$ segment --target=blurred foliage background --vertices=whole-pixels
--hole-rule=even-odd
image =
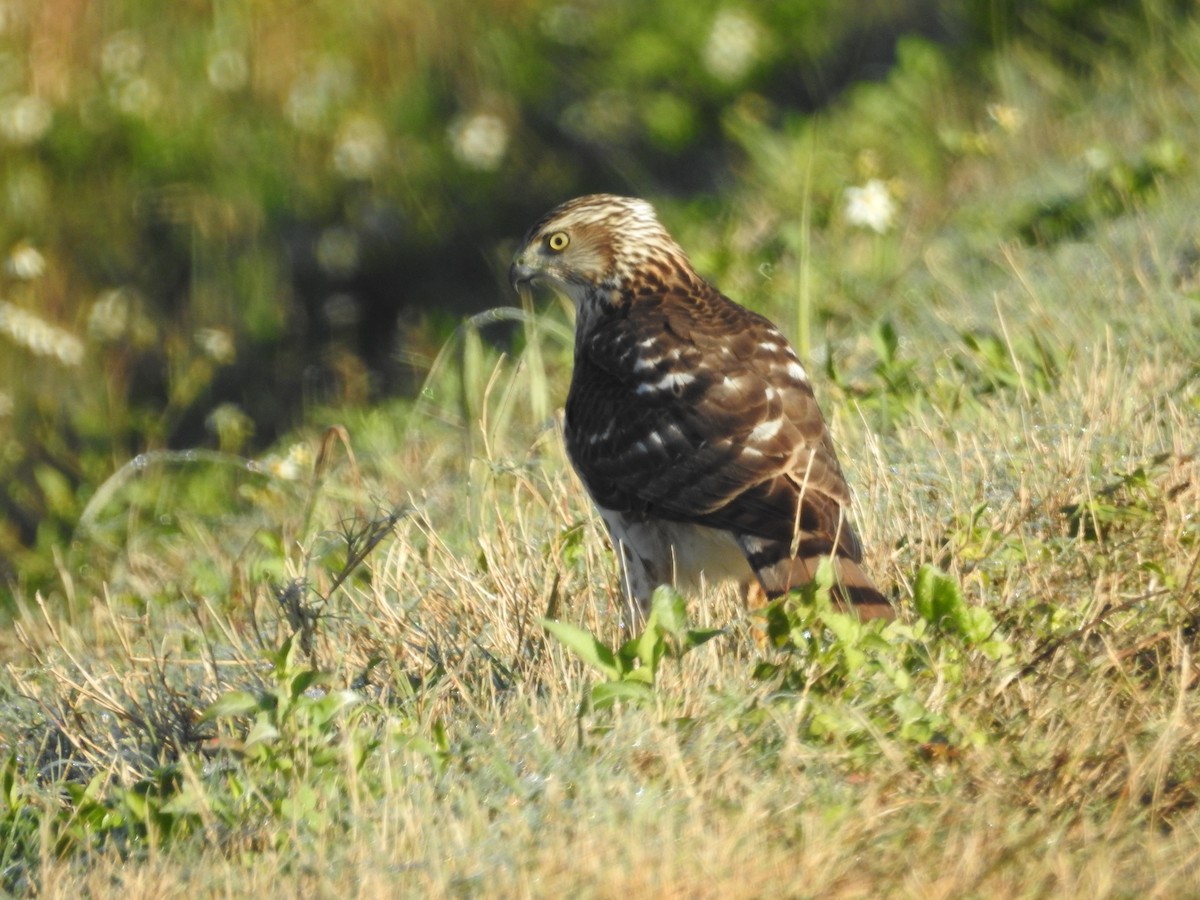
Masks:
[[[1189,4],[1075,0],[781,0],[739,3],[728,0],[312,0],[6,0],[0,6],[0,594],[39,587],[55,577],[55,550],[67,541],[85,503],[113,471],[145,450],[195,447],[254,454],[316,411],[414,393],[445,338],[465,314],[511,302],[505,276],[511,245],[538,215],[570,195],[604,190],[649,196],[662,206],[704,270],[749,305],[770,306],[772,295],[811,295],[813,312],[790,329],[806,348],[822,337],[807,330],[873,317],[886,301],[890,275],[921,254],[898,228],[888,243],[862,244],[863,265],[824,270],[815,261],[822,241],[853,244],[859,231],[889,232],[895,205],[905,202],[910,223],[937,216],[937,195],[957,189],[955,163],[1018,131],[1023,111],[1003,101],[1028,76],[1011,61],[1078,69],[1186,16]],[[979,216],[1021,241],[1052,241],[1086,232],[1089,223],[1180,164],[1178,148],[1166,139],[1135,160],[1098,161],[1091,179],[1073,193],[1002,199]],[[1002,68],[994,51],[1000,46],[1026,48]]]

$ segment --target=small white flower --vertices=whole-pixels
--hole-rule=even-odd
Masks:
[[[215,89],[226,92],[233,92],[245,86],[249,77],[249,67],[245,57],[239,50],[227,48],[216,52],[208,59],[207,76],[210,83]]]
[[[1101,171],[1109,167],[1113,161],[1111,155],[1106,149],[1096,146],[1091,146],[1084,151],[1084,159],[1087,165],[1095,171]]]
[[[386,133],[382,125],[374,119],[366,116],[355,116],[346,121],[339,129],[335,141],[332,162],[334,170],[347,178],[367,178],[376,172],[386,157],[388,146]]]
[[[42,138],[49,129],[53,119],[53,110],[49,103],[40,97],[29,95],[5,101],[0,109],[0,130],[12,144],[26,145],[33,144]]]
[[[987,105],[987,115],[1006,133],[1013,134],[1020,130],[1024,123],[1024,113],[1018,108],[1007,104],[997,103],[992,103]]]
[[[205,355],[217,363],[223,365],[233,363],[236,354],[234,343],[227,330],[215,328],[202,328],[197,330],[194,337],[197,344]]]
[[[327,115],[327,106],[325,98],[307,84],[296,84],[291,90],[285,105],[285,115],[295,128],[305,132],[316,132],[323,123]]]
[[[235,403],[222,403],[212,410],[205,419],[206,429],[217,436],[222,449],[236,450],[244,444],[247,438],[254,434],[255,428],[253,420]]]
[[[144,347],[154,343],[157,337],[156,328],[144,311],[145,303],[140,294],[133,288],[120,287],[104,291],[97,297],[89,312],[87,322],[87,332],[92,339],[101,343],[110,343],[118,341],[126,341],[135,346]]]
[[[315,133],[321,130],[334,110],[349,97],[355,87],[352,69],[346,61],[338,57],[328,57],[322,61],[316,70],[299,78],[292,86],[285,105],[285,114],[294,127],[304,132]]]
[[[345,277],[354,273],[358,268],[361,256],[360,242],[356,234],[351,230],[340,227],[332,227],[322,232],[317,241],[315,249],[315,257],[320,268],[329,275],[336,277]]]
[[[116,103],[120,110],[128,115],[147,118],[159,107],[160,96],[157,88],[149,79],[142,77],[138,77],[123,83],[116,92]]]
[[[719,12],[715,18],[703,51],[704,64],[710,73],[723,81],[732,82],[739,80],[748,73],[760,56],[762,40],[762,29],[745,11],[737,9],[727,9]]]
[[[894,223],[897,208],[886,183],[879,179],[871,179],[863,187],[850,187],[845,190],[845,215],[848,222],[852,225],[871,229],[881,234],[889,230]]]
[[[6,272],[16,278],[27,281],[35,280],[46,273],[46,260],[42,253],[33,246],[25,242],[20,242],[10,253],[4,267]]]
[[[281,458],[273,453],[260,461],[258,465],[262,470],[282,480],[293,481],[298,480],[312,469],[312,456],[311,451],[307,444],[297,443],[290,447],[286,457]]]
[[[509,139],[509,132],[506,123],[497,115],[482,112],[461,116],[452,122],[448,130],[448,135],[455,156],[469,167],[482,171],[491,171],[498,168],[506,152]]]
[[[103,72],[110,77],[128,77],[141,66],[145,54],[143,42],[137,34],[129,31],[122,31],[113,35],[105,42],[101,51],[100,62]]]
[[[51,357],[68,366],[77,366],[82,362],[84,353],[83,343],[73,335],[22,308],[0,300],[0,333],[8,336],[10,340],[39,356]]]

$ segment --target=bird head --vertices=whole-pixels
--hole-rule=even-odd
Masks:
[[[612,302],[643,275],[661,283],[667,274],[695,276],[685,254],[660,223],[652,206],[640,199],[601,194],[580,197],[556,207],[535,224],[524,237],[510,268],[510,281],[519,292],[534,284],[544,284],[570,297],[578,307],[599,295]]]

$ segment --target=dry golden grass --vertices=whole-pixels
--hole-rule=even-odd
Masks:
[[[5,641],[0,691],[0,750],[12,760],[0,814],[3,886],[46,896],[430,896],[735,897],[1188,896],[1200,893],[1200,761],[1196,653],[1200,638],[1200,329],[1194,224],[1200,181],[1188,174],[1162,194],[1096,223],[1086,240],[1031,247],[999,238],[982,250],[956,242],[958,223],[905,239],[928,248],[888,293],[899,339],[889,360],[865,334],[833,346],[833,371],[818,389],[855,491],[869,567],[897,598],[899,622],[860,631],[795,611],[795,646],[768,646],[759,621],[724,593],[688,598],[692,623],[727,633],[659,669],[650,701],[586,710],[580,701],[600,678],[538,626],[543,615],[582,626],[610,647],[621,641],[614,566],[601,526],[566,464],[552,414],[566,375],[568,327],[556,307],[538,319],[514,312],[536,354],[502,360],[468,327],[449,345],[420,402],[347,415],[343,437],[312,442],[318,476],[294,481],[231,461],[208,470],[151,463],[138,479],[115,487],[63,564],[63,608],[28,602]],[[962,217],[983,216],[1001,185],[1021,184],[1039,158],[1094,137],[1051,126],[1055,97],[1018,83],[1037,140],[959,169]],[[992,643],[922,620],[913,606],[914,577],[924,564],[939,565],[996,624]],[[1172,89],[1145,108],[1195,132]],[[228,712],[214,721],[199,713],[218,700]]]
[[[293,792],[319,774],[328,788],[308,812],[258,812],[233,829],[216,813],[199,813],[192,829],[56,858],[45,849],[37,875],[43,894],[338,896],[448,895],[713,896],[1180,896],[1200,890],[1196,801],[1200,793],[1200,754],[1195,743],[1200,480],[1200,420],[1190,337],[1170,328],[1196,301],[1163,293],[1154,312],[1119,339],[1087,298],[1042,338],[1066,360],[1053,383],[986,392],[955,408],[922,397],[879,434],[847,399],[826,403],[846,456],[874,569],[897,591],[901,622],[883,635],[897,647],[916,620],[907,595],[918,565],[941,561],[994,616],[1013,653],[997,660],[931,630],[917,641],[932,655],[929,671],[915,673],[908,695],[945,723],[931,741],[906,736],[858,685],[825,681],[800,654],[764,650],[752,637],[757,624],[724,595],[692,600],[692,618],[730,632],[661,671],[654,703],[578,716],[580,696],[595,678],[535,624],[546,611],[618,641],[611,554],[552,432],[489,419],[500,388],[521,393],[528,371],[499,367],[477,424],[477,454],[459,465],[421,448],[446,438],[409,430],[401,457],[356,446],[363,484],[332,462],[313,520],[335,523],[407,476],[411,485],[440,470],[355,574],[334,591],[312,628],[311,664],[375,703],[362,724],[379,742],[357,770],[343,760],[285,774]],[[206,748],[213,729],[188,717],[232,686],[271,682],[258,661],[290,631],[268,589],[249,580],[235,602],[192,596],[187,603],[99,596],[69,623],[31,609],[16,625],[24,652],[11,655],[6,682],[53,713],[39,719],[42,761],[62,756],[113,795],[169,760],[214,804],[228,787],[216,770],[223,751]],[[291,552],[301,606],[330,590],[338,565],[314,562],[329,534],[302,538],[311,561]],[[794,667],[804,688],[785,691],[752,675],[764,658]],[[225,761],[251,785],[264,771],[232,752]],[[821,716],[861,721],[863,731],[813,729]],[[179,547],[164,537],[160,565],[169,569]],[[412,742],[446,733],[440,753]],[[937,355],[913,338],[913,357]],[[1037,291],[1070,289],[1049,279]]]

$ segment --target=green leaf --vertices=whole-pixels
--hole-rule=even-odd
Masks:
[[[182,790],[164,803],[161,808],[161,813],[177,816],[189,816],[200,815],[210,808],[209,800],[197,789],[186,785]]]
[[[826,555],[820,559],[818,567],[811,584],[813,591],[813,601],[819,608],[827,606],[831,607],[831,593],[835,583],[835,575],[831,558]]]
[[[342,711],[355,706],[362,702],[362,697],[353,690],[346,689],[330,693],[313,704],[311,715],[311,723],[318,728],[325,725]]]
[[[914,586],[914,604],[919,615],[931,624],[957,631],[957,627],[964,604],[959,586],[955,580],[935,566],[925,564],[918,572]]]
[[[19,797],[16,778],[17,758],[16,753],[10,753],[6,759],[0,774],[0,795],[3,799],[7,808],[14,810],[20,808]]]
[[[317,670],[309,669],[305,669],[297,673],[291,678],[289,691],[292,699],[297,699],[307,690],[318,682],[322,677],[323,673]]]
[[[243,746],[247,749],[260,745],[271,744],[279,738],[280,733],[275,726],[264,718],[259,718],[247,736]]]
[[[439,718],[434,721],[431,730],[434,743],[439,753],[448,755],[450,751],[450,743],[447,730],[443,720]]]
[[[672,587],[664,584],[657,587],[653,592],[651,604],[651,616],[661,627],[665,631],[678,639],[686,628],[686,602],[684,596]]]
[[[684,648],[685,652],[700,646],[715,638],[726,634],[725,629],[690,629],[685,632],[684,641]]]
[[[612,650],[600,642],[589,632],[571,624],[544,619],[538,619],[539,624],[544,628],[557,640],[574,653],[584,662],[614,681],[621,678],[622,670]]]
[[[968,605],[963,597],[958,582],[932,565],[925,565],[919,570],[914,586],[914,604],[922,618],[931,624],[962,637],[968,643],[974,645],[988,644],[988,655],[1004,655],[1007,645],[1002,641],[992,641],[997,625],[989,610],[982,607]]]
[[[143,822],[147,820],[148,810],[148,802],[146,797],[132,790],[123,791],[121,798],[128,810],[135,819]]]
[[[788,642],[792,628],[792,624],[786,608],[787,596],[780,596],[754,613],[765,618],[766,633],[769,644],[774,647],[781,647]]]
[[[651,699],[653,695],[652,687],[645,682],[632,680],[600,682],[592,687],[591,698],[592,707],[597,710],[607,709],[612,706],[618,701],[625,701],[635,703],[643,703]]]
[[[877,322],[871,332],[870,337],[876,353],[884,366],[890,366],[896,361],[899,342],[898,334],[894,325],[890,320],[884,319]]]
[[[262,708],[258,697],[246,691],[236,690],[223,695],[206,708],[201,717],[201,723],[221,718],[231,718],[252,713]]]
[[[662,631],[658,626],[652,613],[651,618],[642,634],[625,643],[619,650],[617,655],[621,670],[621,678],[628,677],[631,673],[640,671],[636,664],[640,662],[645,671],[639,680],[648,680],[652,682],[666,647]]]
[[[294,639],[295,635],[290,635],[276,651],[268,656],[278,676],[290,671],[294,668],[294,661],[298,651],[298,644]]]

